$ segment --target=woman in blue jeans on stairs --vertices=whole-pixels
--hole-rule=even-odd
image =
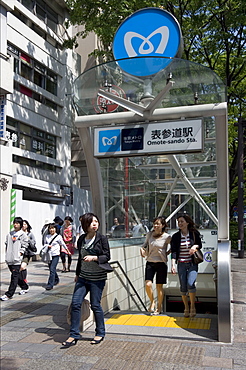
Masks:
[[[92,344],[97,344],[101,343],[105,335],[104,314],[101,305],[101,300],[102,294],[107,278],[107,270],[110,271],[110,266],[108,262],[110,259],[110,251],[107,238],[98,232],[99,224],[99,219],[94,213],[85,213],[81,219],[81,224],[85,234],[81,235],[77,244],[79,255],[76,270],[75,287],[72,299],[71,312],[71,320],[70,335],[68,339],[62,343],[63,348],[75,345],[80,337],[80,329],[79,331],[81,312],[81,306],[84,299],[88,292],[90,292],[90,300],[91,308],[94,314],[96,327],[95,330],[95,336],[91,343]]]

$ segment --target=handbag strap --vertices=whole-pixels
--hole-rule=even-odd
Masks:
[[[52,243],[58,235],[59,234],[56,234],[49,243],[51,246]]]

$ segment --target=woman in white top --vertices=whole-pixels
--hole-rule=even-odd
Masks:
[[[153,221],[153,231],[151,231],[147,234],[145,242],[140,250],[141,256],[146,257],[147,261],[145,271],[145,276],[146,292],[150,300],[150,305],[148,311],[152,314],[156,315],[161,313],[164,295],[163,284],[166,284],[167,272],[167,256],[170,252],[167,252],[167,247],[171,240],[171,236],[167,233],[165,231],[167,227],[167,223],[163,217],[156,217]],[[156,284],[158,304],[156,310],[155,304],[154,295],[152,286],[155,273],[156,275]]]
[[[61,235],[57,234],[57,230],[56,225],[55,223],[50,223],[48,229],[49,233],[46,237],[45,245],[47,248],[50,254],[51,260],[48,265],[49,265],[50,274],[49,277],[47,285],[45,289],[49,290],[53,289],[53,286],[58,284],[59,282],[59,278],[56,269],[58,262],[59,262],[60,252],[61,247],[62,247],[67,250],[66,244],[65,243]]]

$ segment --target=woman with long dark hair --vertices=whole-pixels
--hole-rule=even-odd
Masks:
[[[46,237],[46,241],[45,245],[44,245],[50,256],[50,260],[48,264],[50,273],[47,285],[45,289],[48,290],[52,290],[54,286],[59,284],[59,278],[56,270],[60,255],[60,251],[62,247],[69,252],[63,239],[61,235],[59,233],[58,235],[57,225],[54,223],[50,223],[48,229],[49,234]]]
[[[27,266],[31,258],[31,257],[35,256],[35,252],[37,252],[35,236],[34,235],[31,231],[32,228],[30,224],[27,220],[23,220],[23,224],[22,229],[26,234],[28,238],[28,247],[25,252],[22,261],[20,270],[19,285],[23,287],[22,288],[18,294],[22,295],[26,294],[29,290],[29,286],[27,280]]]
[[[90,292],[90,300],[91,308],[94,314],[96,326],[95,331],[95,336],[91,343],[92,344],[97,344],[101,343],[105,335],[104,314],[101,305],[101,300],[102,294],[107,278],[107,272],[110,268],[108,262],[110,259],[110,251],[107,238],[99,233],[98,230],[100,224],[97,216],[92,213],[87,213],[82,216],[81,223],[85,234],[81,235],[77,244],[79,255],[76,270],[75,282],[76,282],[71,305],[71,318],[70,335],[68,339],[62,343],[63,348],[75,345],[80,337],[80,333],[79,329],[80,325],[81,307],[83,301],[88,292]]]
[[[195,285],[198,272],[198,265],[193,262],[192,256],[197,250],[202,248],[202,244],[200,234],[195,225],[191,217],[186,214],[182,214],[177,217],[179,231],[172,235],[171,245],[172,259],[172,273],[175,274],[176,272],[176,268],[175,263],[177,263],[177,268],[180,284],[180,288],[183,304],[184,302],[184,317],[194,317],[196,314],[195,302],[196,294],[196,287]],[[189,310],[188,294],[190,299],[190,308]]]
[[[141,255],[147,259],[145,271],[145,284],[146,292],[150,300],[150,305],[148,310],[151,314],[156,315],[161,313],[162,309],[164,295],[163,284],[166,284],[167,274],[167,254],[168,256],[167,247],[170,242],[171,236],[166,232],[167,224],[164,217],[156,217],[153,221],[153,231],[150,231],[146,236],[145,242],[140,250]],[[155,306],[154,295],[152,286],[154,277],[156,274],[156,278],[157,300],[158,300],[157,309]]]

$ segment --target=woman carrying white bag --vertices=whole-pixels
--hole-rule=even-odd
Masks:
[[[59,278],[57,273],[56,270],[57,265],[59,261],[60,253],[61,246],[65,248],[70,255],[70,253],[65,244],[61,235],[57,234],[57,230],[56,225],[55,223],[51,223],[48,228],[49,233],[46,237],[45,244],[43,250],[46,250],[46,256],[49,255],[51,261],[47,261],[49,267],[50,273],[47,285],[45,289],[48,290],[52,290],[54,286],[58,284],[59,282]]]

